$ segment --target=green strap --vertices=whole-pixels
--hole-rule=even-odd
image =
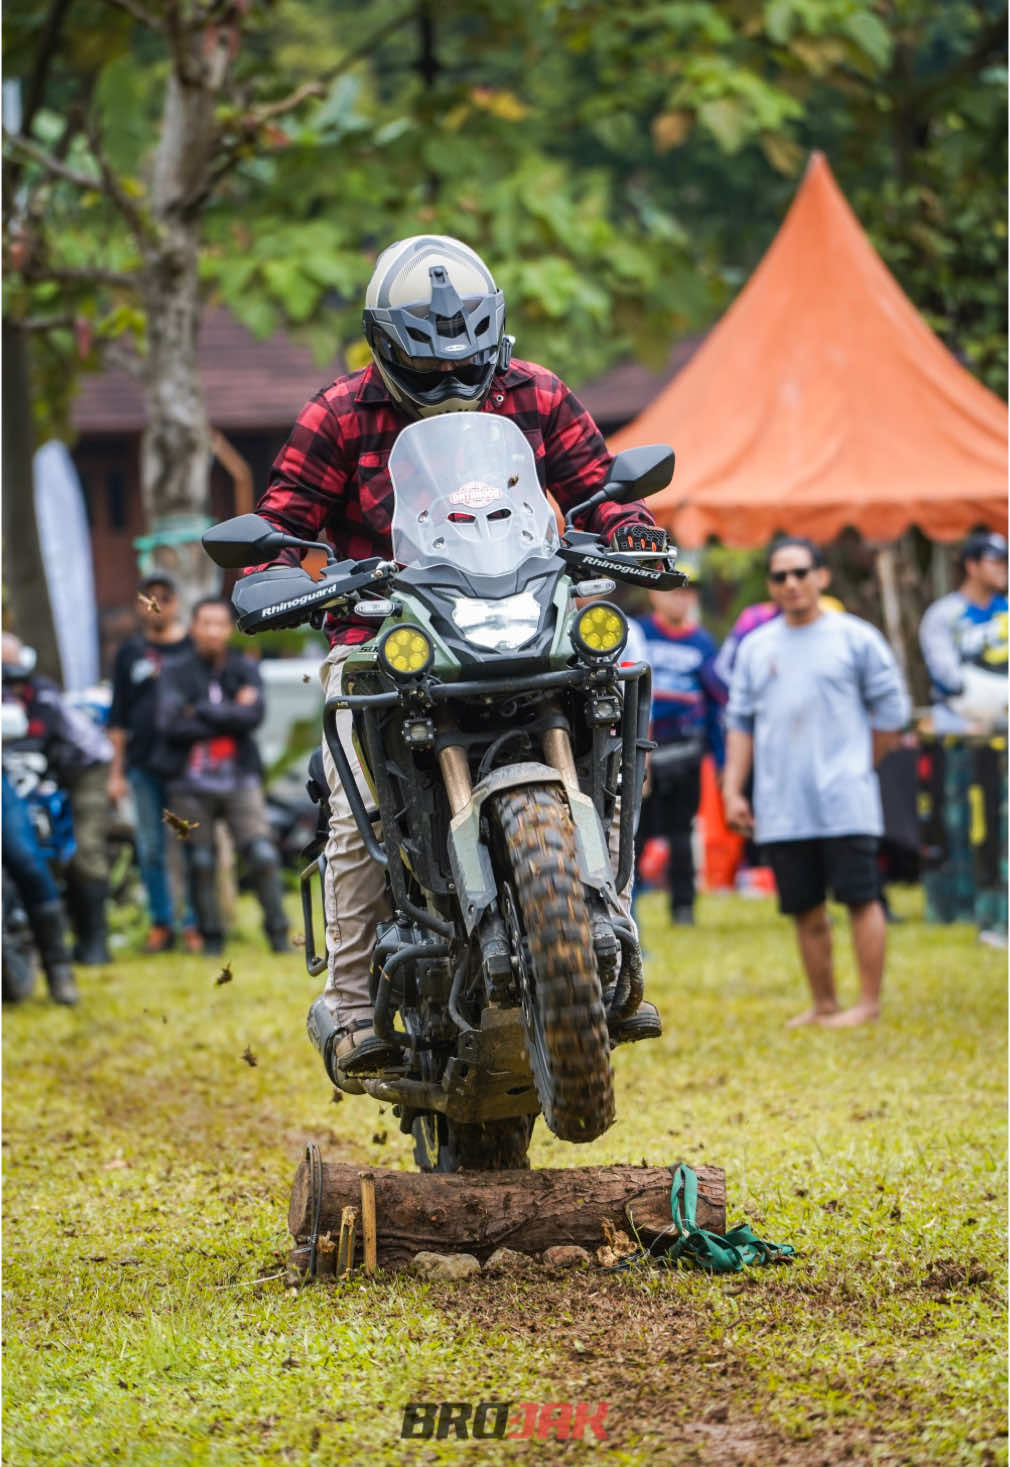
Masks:
[[[793,1246],[767,1242],[759,1238],[747,1224],[741,1224],[722,1235],[700,1228],[696,1221],[699,1178],[692,1168],[682,1163],[672,1168],[671,1211],[676,1240],[656,1260],[672,1268],[683,1262],[714,1274],[736,1272],[747,1264],[790,1263],[795,1253]],[[651,1248],[622,1261],[621,1267],[652,1259]]]

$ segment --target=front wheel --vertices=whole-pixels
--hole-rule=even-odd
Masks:
[[[564,794],[555,786],[524,785],[494,800],[501,858],[506,876],[499,895],[519,980],[527,1054],[546,1123],[561,1140],[590,1142],[605,1132],[614,1121],[615,1109],[608,1028],[593,943],[592,923],[579,875],[574,825]]]

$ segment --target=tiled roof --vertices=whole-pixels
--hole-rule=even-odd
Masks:
[[[223,307],[209,307],[204,316],[198,350],[209,421],[220,430],[288,429],[310,396],[344,370],[338,359],[319,367],[310,352],[280,331],[267,340],[258,340]],[[72,423],[81,434],[140,432],[146,419],[141,385],[123,370],[85,375],[73,406]]]
[[[209,307],[203,319],[199,355],[210,424],[223,431],[288,429],[310,396],[344,370],[338,358],[319,368],[309,352],[280,331],[267,340],[257,340],[223,307]],[[607,430],[626,422],[643,409],[692,355],[701,338],[687,338],[676,345],[664,370],[656,373],[636,363],[625,363],[577,389],[580,399]],[[137,381],[120,369],[83,377],[71,413],[74,427],[81,434],[139,433],[145,422],[143,391]]]

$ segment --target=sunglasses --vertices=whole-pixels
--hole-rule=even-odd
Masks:
[[[816,567],[809,566],[779,571],[769,572],[768,577],[771,582],[777,585],[783,585],[791,576],[800,581],[804,580]]]

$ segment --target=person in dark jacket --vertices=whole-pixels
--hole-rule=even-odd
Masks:
[[[163,771],[156,768],[158,745],[156,725],[160,676],[173,659],[189,653],[192,644],[180,616],[179,589],[171,574],[158,569],[143,577],[137,590],[141,630],[126,640],[117,651],[113,672],[113,698],[109,716],[109,734],[114,748],[107,793],[114,806],[124,799],[128,789],[132,792],[138,862],[146,892],[150,926],[144,949],[147,955],[169,951],[176,945],[175,910],[163,813],[167,798]],[[184,918],[184,942],[191,947],[196,934]]]
[[[107,735],[88,715],[71,705],[55,682],[34,672],[35,653],[11,633],[3,633],[4,697],[13,697],[22,705],[28,722],[24,738],[19,742],[26,748],[38,750],[45,758],[49,774],[69,796],[74,828],[74,850],[65,871],[65,901],[75,937],[74,961],[90,966],[108,963],[106,908],[108,889],[108,771],[114,751]]]
[[[254,662],[229,646],[233,625],[230,605],[219,598],[205,598],[194,607],[190,632],[193,648],[164,669],[159,692],[158,726],[167,778],[169,805],[176,830],[183,836],[190,900],[206,953],[218,953],[223,949],[224,933],[219,894],[214,824],[218,818],[226,822],[237,852],[244,859],[264,915],[264,928],[273,951],[289,951],[288,920],[284,911],[279,856],[270,834],[262,782],[262,767],[253,734],[265,713],[260,675]]]

